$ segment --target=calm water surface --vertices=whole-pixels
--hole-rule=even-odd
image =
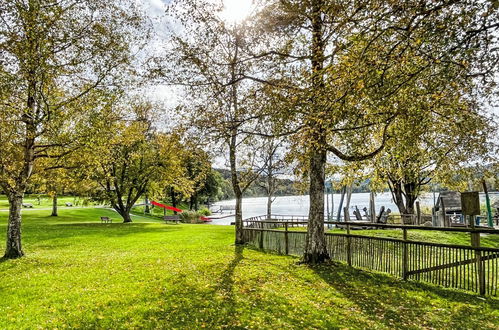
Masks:
[[[272,205],[272,213],[280,215],[307,215],[309,208],[309,195],[301,195],[299,196],[284,196],[276,198]],[[247,218],[266,214],[267,201],[267,197],[254,197],[250,198],[243,198],[243,204],[242,208],[243,214],[243,218]],[[399,212],[392,200],[391,194],[389,192],[376,194],[375,204],[377,213],[381,207],[389,208],[394,212]],[[362,209],[369,206],[369,193],[353,193],[351,198],[350,207],[350,214],[352,214],[355,206],[359,208],[363,214]],[[420,198],[421,206],[433,207],[433,194],[426,194]],[[234,216],[226,218],[213,220],[212,224],[227,225],[234,221]],[[235,200],[226,200],[215,203],[212,208],[215,209],[221,205],[235,205]],[[341,194],[334,194],[334,214],[336,214],[339,205]],[[329,195],[329,209],[331,213],[331,195]]]

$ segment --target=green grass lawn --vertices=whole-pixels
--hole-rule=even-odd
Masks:
[[[228,328],[278,329],[283,328],[440,328],[455,329],[468,328],[497,329],[499,325],[499,300],[422,284],[401,281],[392,277],[350,269],[344,265],[330,265],[313,268],[298,264],[298,258],[265,253],[251,249],[232,246],[234,227],[207,225],[167,225],[144,217],[135,217],[132,224],[119,223],[116,213],[103,209],[63,209],[58,218],[48,217],[46,212],[38,211],[24,212],[24,249],[27,255],[20,260],[0,260],[0,329],[67,328]],[[100,224],[99,217],[103,215],[108,215],[117,221],[111,224]],[[0,215],[0,225],[5,228],[6,213]]]
[[[26,195],[24,199],[23,198],[23,203],[31,203],[34,209],[47,208],[51,208],[53,203],[52,198],[46,195]],[[59,196],[58,198],[57,205],[60,207],[65,207],[65,203],[68,202],[72,203],[75,206],[88,206],[83,204],[85,199],[71,196]],[[7,197],[4,195],[0,195],[0,209],[8,209],[9,205]],[[89,205],[93,205],[90,202]]]

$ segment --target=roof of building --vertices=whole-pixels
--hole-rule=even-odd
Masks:
[[[438,200],[437,198],[436,210],[439,211],[441,202],[440,204],[441,199],[443,199],[444,206],[446,211],[446,213],[451,212],[460,212],[461,210],[461,194],[460,192],[452,191],[446,191],[444,192],[440,192]]]

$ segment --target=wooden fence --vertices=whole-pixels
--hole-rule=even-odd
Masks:
[[[497,295],[499,284],[499,248],[480,247],[480,233],[499,235],[499,230],[485,229],[453,228],[437,228],[418,226],[390,225],[352,222],[325,222],[326,225],[339,225],[346,229],[346,233],[325,233],[327,248],[332,260],[344,262],[351,266],[390,274],[405,279],[428,282],[446,287],[455,288],[472,291],[485,295]],[[246,243],[265,250],[270,250],[283,254],[301,256],[304,252],[306,232],[293,227],[306,226],[306,221],[271,220],[253,219],[244,220],[243,236]],[[415,229],[426,230],[470,233],[472,246],[445,244],[408,240],[407,231]],[[402,238],[376,237],[353,234],[350,229],[357,228],[380,228],[401,229]]]

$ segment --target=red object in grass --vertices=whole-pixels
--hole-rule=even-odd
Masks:
[[[178,212],[183,212],[183,210],[170,206],[155,202],[156,201],[151,201],[151,203],[152,205],[160,207],[166,209]],[[207,217],[202,216],[201,219],[201,220],[206,222],[210,222],[213,220]]]
[[[156,201],[151,201],[151,204],[155,206],[156,206],[173,211],[180,212],[178,213],[183,212],[183,210],[170,206],[155,202]]]

